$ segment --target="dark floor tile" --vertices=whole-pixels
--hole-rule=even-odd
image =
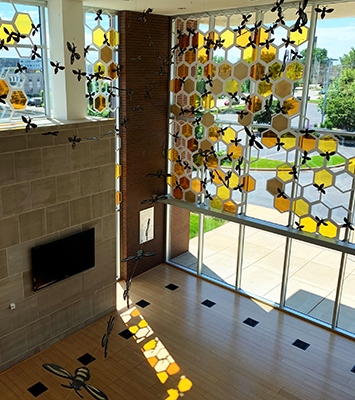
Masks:
[[[132,337],[133,335],[129,329],[126,329],[118,334],[126,340]]]
[[[210,300],[207,299],[200,304],[207,306],[209,308],[213,307],[216,303]]]
[[[172,283],[171,283],[166,286],[165,287],[170,290],[173,291],[174,291],[180,287]]]
[[[146,301],[143,299],[141,300],[135,304],[142,308],[144,308],[150,305],[150,303]]]
[[[243,323],[252,327],[254,327],[259,324],[259,321],[257,321],[249,317],[247,319],[243,321]]]
[[[310,344],[307,343],[299,339],[296,340],[296,341],[291,344],[294,345],[294,346],[299,348],[303,350],[307,350],[310,345]]]
[[[79,362],[86,366],[90,364],[91,362],[95,361],[95,358],[91,355],[88,353],[85,354],[77,359]]]
[[[37,397],[49,389],[43,384],[44,383],[39,382],[37,383],[31,387],[27,389],[34,397]]]

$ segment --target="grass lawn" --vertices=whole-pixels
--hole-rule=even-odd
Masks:
[[[219,218],[211,217],[206,217],[205,220],[204,232],[208,232],[213,230],[220,226],[225,224],[228,221]],[[190,213],[190,239],[194,238],[194,237],[198,236],[199,224],[199,216],[198,214]]]
[[[279,165],[284,164],[284,161],[267,159],[263,158],[256,161],[256,157],[251,157],[251,161],[250,168],[253,169],[276,169]],[[309,167],[319,167],[323,166],[324,157],[318,155],[311,157],[310,161],[307,163]],[[340,156],[335,155],[330,157],[330,161],[326,164],[329,166],[341,164],[345,162],[344,158]],[[231,162],[225,162],[223,166],[231,166]],[[301,168],[307,168],[307,165],[302,165]],[[286,166],[285,168],[290,168]],[[293,165],[293,163],[290,164]]]

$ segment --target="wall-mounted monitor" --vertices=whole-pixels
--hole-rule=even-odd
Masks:
[[[36,291],[49,285],[86,270],[95,266],[95,227],[83,232],[42,245],[38,246],[32,248],[32,266],[33,290]]]

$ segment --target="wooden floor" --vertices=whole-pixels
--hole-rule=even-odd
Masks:
[[[355,373],[349,372],[355,363],[355,342],[226,290],[169,266],[162,265],[138,277],[132,283],[132,299],[134,303],[142,299],[151,303],[145,308],[136,307],[154,333],[138,344],[134,338],[125,339],[117,334],[127,328],[120,316],[126,309],[113,313],[116,317],[114,329],[110,337],[108,357],[104,359],[100,341],[106,330],[108,316],[0,375],[0,400],[29,400],[34,398],[26,389],[40,381],[49,389],[37,398],[41,400],[71,400],[78,398],[74,391],[61,387],[70,381],[51,374],[42,367],[42,363],[56,363],[73,373],[81,365],[76,359],[87,352],[97,359],[89,365],[91,376],[89,383],[106,393],[110,400],[153,400],[177,399],[177,391],[170,391],[170,398],[166,390],[176,388],[182,375],[193,382],[192,388],[185,393],[186,400],[214,400],[255,399],[296,400],[355,399]],[[156,338],[160,339],[166,349],[157,356],[174,362],[181,368],[179,372],[171,375],[164,384],[160,382],[154,369],[147,360],[141,348]],[[291,345],[298,338],[310,344],[306,352]],[[260,322],[254,329],[242,323],[248,316]],[[171,282],[180,287],[172,292],[164,287]],[[207,299],[216,303],[211,309],[200,303]],[[137,319],[142,322],[142,316],[138,315],[127,323],[130,327]],[[79,392],[86,399],[93,399],[84,389]],[[120,297],[123,290],[119,287],[118,292]],[[176,366],[169,371],[176,372]]]

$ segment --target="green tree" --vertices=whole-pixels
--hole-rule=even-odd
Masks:
[[[349,54],[347,54],[340,58],[341,65],[346,68],[355,69],[355,48],[353,47],[351,47]]]
[[[328,53],[327,49],[323,48],[314,48],[312,57],[311,76],[311,83],[323,84],[325,83],[327,74],[328,66]],[[307,49],[303,49],[300,54],[302,57],[300,60],[301,63],[305,64],[307,53]]]

